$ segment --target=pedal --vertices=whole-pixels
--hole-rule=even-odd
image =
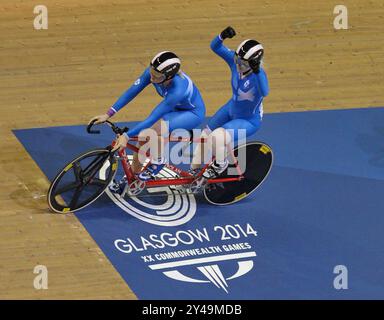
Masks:
[[[127,186],[127,179],[125,175],[120,181],[118,181],[114,179],[112,184],[108,187],[110,191],[121,196],[122,196],[125,194]]]
[[[119,182],[114,179],[113,182],[113,184],[109,185],[108,189],[112,192],[117,194],[121,194],[123,191],[125,186],[123,185]]]
[[[127,192],[129,196],[136,196],[140,194],[146,187],[146,181],[136,180],[129,184],[126,185],[124,196]]]
[[[206,185],[208,180],[206,178],[202,177],[201,177],[197,179],[196,179],[189,185],[188,189],[189,189],[191,193],[197,193]]]

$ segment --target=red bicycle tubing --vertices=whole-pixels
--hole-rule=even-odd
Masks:
[[[176,168],[179,174],[183,176],[183,177],[171,179],[161,179],[149,181],[147,182],[147,186],[159,186],[182,185],[186,185],[194,180],[190,174],[182,170],[175,166],[171,165],[166,166],[172,170],[172,167]],[[207,183],[215,183],[237,181],[243,179],[243,175],[241,173],[241,169],[235,156],[231,149],[231,155],[233,159],[239,174],[239,178],[227,178],[209,179]],[[120,159],[122,163],[124,171],[128,179],[129,183],[133,182],[136,178],[128,161],[124,161]],[[133,151],[140,152],[139,148],[129,143],[128,142],[126,147]],[[201,177],[211,163],[207,163],[199,173],[197,177]],[[124,148],[123,150],[118,152],[119,156],[124,159],[126,155]],[[148,166],[150,162],[148,162],[142,169],[142,171]],[[211,161],[214,161],[215,157],[213,157]],[[113,146],[115,142],[113,140],[112,145]]]

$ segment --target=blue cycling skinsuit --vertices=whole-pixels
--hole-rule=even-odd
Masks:
[[[246,129],[246,137],[254,134],[260,128],[263,112],[263,107],[262,102],[264,97],[268,95],[269,89],[267,77],[265,72],[261,67],[258,75],[252,72],[243,79],[237,70],[234,58],[235,52],[224,46],[221,38],[217,35],[211,43],[211,49],[218,55],[225,60],[231,70],[231,74],[232,98],[214,114],[208,123],[208,127],[212,131],[218,127],[222,127],[226,129],[234,129],[234,134],[233,138],[236,142],[238,138],[238,129]]]
[[[204,119],[205,115],[205,105],[198,89],[189,77],[184,73],[180,71],[172,80],[168,87],[161,84],[152,83],[160,96],[164,98],[153,110],[147,118],[128,131],[128,137],[137,136],[142,130],[150,127],[161,118],[168,122],[168,128],[170,133],[175,129],[181,129],[191,130],[198,127]],[[134,83],[113,105],[108,112],[110,116],[119,111],[142,91],[146,87],[151,83],[149,66],[138,79]]]

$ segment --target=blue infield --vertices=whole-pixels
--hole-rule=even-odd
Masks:
[[[384,299],[384,108],[359,109],[266,114],[261,129],[252,139],[266,141],[274,150],[275,161],[270,175],[261,187],[249,197],[233,205],[222,207],[211,206],[201,196],[185,195],[176,190],[170,193],[163,189],[157,190],[158,197],[124,200],[107,193],[76,215],[139,299]],[[73,157],[89,149],[107,146],[113,137],[106,127],[99,136],[86,135],[84,125],[14,130],[15,135],[50,180]],[[345,289],[335,290],[334,283],[341,283]],[[334,270],[343,265],[341,275]]]

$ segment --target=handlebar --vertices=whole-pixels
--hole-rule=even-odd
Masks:
[[[93,130],[91,129],[94,124],[97,120],[95,119],[96,120],[92,120],[88,125],[86,129],[87,133],[92,134],[100,134],[100,130]]]
[[[123,133],[128,132],[129,128],[128,127],[120,128],[110,121],[107,120],[107,121],[102,124],[107,124],[112,130],[115,134],[117,134],[122,135]],[[89,134],[100,134],[100,130],[93,130],[92,128],[97,120],[95,119],[90,122],[87,127],[86,130]]]

